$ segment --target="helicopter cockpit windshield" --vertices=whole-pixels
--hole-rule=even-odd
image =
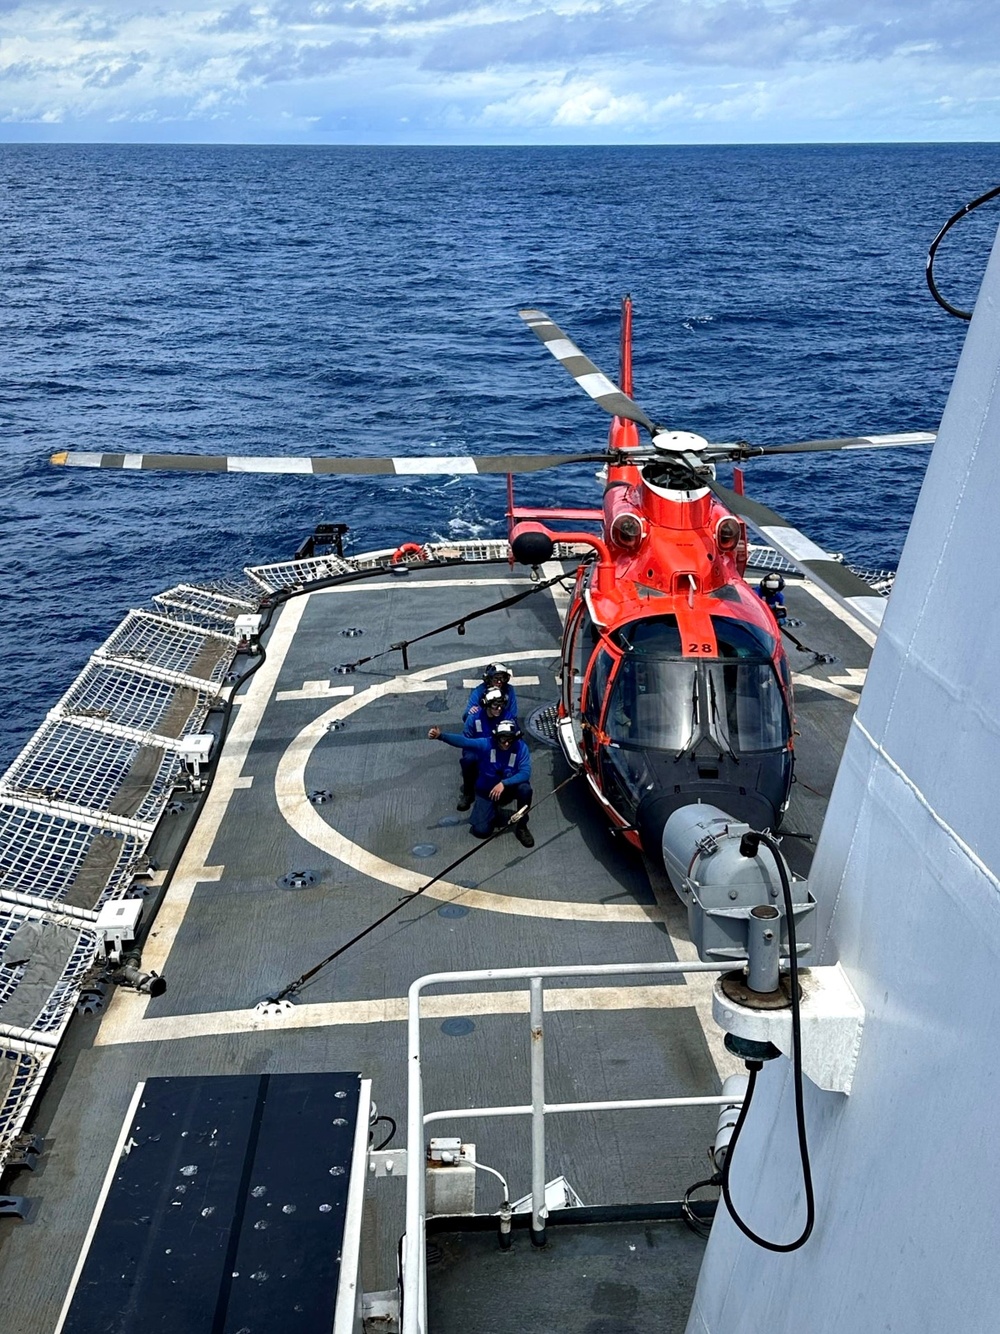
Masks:
[[[707,736],[721,752],[733,756],[781,749],[787,745],[790,729],[786,704],[771,658],[773,643],[766,643],[764,631],[730,618],[712,617],[720,656],[712,659],[683,658],[679,631],[674,617],[658,617],[641,620],[619,629],[616,637],[624,653],[615,676],[604,720],[604,729],[611,742],[623,747],[673,752],[678,758]]]

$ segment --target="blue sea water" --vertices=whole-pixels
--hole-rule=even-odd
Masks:
[[[525,304],[546,309],[602,367],[616,373],[619,296],[635,297],[635,395],[655,419],[714,438],[763,442],[936,427],[967,328],[932,303],[922,276],[927,245],[946,217],[1000,176],[1000,145],[475,149],[0,145],[2,531],[6,585],[0,629],[0,763],[7,764],[125,610],[176,581],[208,579],[289,555],[318,520],[346,520],[356,549],[406,540],[503,532],[501,479],[349,479],[135,474],[53,470],[46,461],[54,450],[386,454],[590,450],[604,442],[607,421],[547,356],[515,314]],[[919,450],[764,460],[748,468],[750,491],[857,564],[895,565],[928,456]],[[944,243],[938,280],[954,302],[972,304],[996,220],[975,215]],[[591,468],[523,480],[518,495],[536,501],[596,499]]]

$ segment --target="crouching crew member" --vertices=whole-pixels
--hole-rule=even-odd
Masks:
[[[504,692],[497,688],[490,688],[484,692],[482,704],[471,707],[467,712],[463,736],[468,739],[483,738],[492,738],[496,724],[507,716],[508,701]],[[476,781],[479,767],[479,753],[475,750],[464,744],[460,762],[462,782],[457,807],[460,811],[469,810],[475,798]]]
[[[490,663],[483,669],[482,682],[471,690],[462,717],[465,722],[471,709],[482,705],[486,691],[493,688],[500,689],[508,699],[502,717],[517,720],[517,699],[515,689],[510,685],[511,673],[510,668],[501,663]]]
[[[429,739],[439,739],[452,746],[472,749],[477,756],[479,765],[471,818],[471,831],[476,837],[485,838],[509,822],[509,814],[500,808],[513,799],[516,809],[530,806],[532,798],[530,754],[515,721],[502,719],[495,726],[492,737],[467,737],[461,734],[443,732],[439,727],[432,727],[428,733]],[[529,848],[534,846],[534,839],[527,826],[528,817],[526,813],[514,826],[515,836],[522,845]]]
[[[765,602],[771,610],[779,626],[783,624],[787,616],[783,592],[785,585],[784,577],[779,572],[771,571],[766,574],[757,586],[756,592]]]

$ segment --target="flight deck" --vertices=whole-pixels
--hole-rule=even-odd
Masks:
[[[542,578],[567,577],[509,607],[413,645],[404,656],[389,647],[533,586],[526,570],[492,559],[368,571],[366,577],[303,579],[271,615],[263,659],[235,691],[223,749],[206,795],[163,817],[150,849],[163,898],[142,949],[142,968],[165,976],[166,993],[154,997],[119,988],[97,1012],[73,1017],[30,1128],[44,1142],[35,1172],[9,1175],[5,1187],[31,1200],[30,1221],[0,1218],[0,1306],[11,1334],[49,1334],[56,1328],[137,1084],[153,1079],[363,1072],[380,1114],[394,1118],[401,1146],[406,1117],[406,995],[413,980],[429,973],[530,966],[693,961],[684,910],[659,869],[613,833],[594,798],[539,725],[528,737],[533,767],[532,850],[506,834],[477,846],[460,811],[458,752],[427,739],[431,725],[459,729],[463,704],[485,663],[501,659],[513,668],[522,724],[558,700],[559,643],[574,563],[546,565]],[[547,1095],[559,1103],[714,1094],[738,1065],[711,1019],[711,977],[639,976],[620,981],[554,980],[546,988]],[[786,599],[803,652],[789,648],[796,694],[796,776],[781,845],[795,874],[805,877],[875,637],[810,585],[789,575]],[[718,1108],[583,1112],[548,1118],[547,1162],[587,1208],[677,1201],[706,1171]],[[438,991],[425,1001],[422,1050],[425,1109],[524,1103],[529,1091],[528,996],[523,986],[500,982],[471,989]],[[371,1178],[365,1200],[361,1278],[366,1292],[393,1288],[403,1217],[403,1181]],[[434,1133],[474,1140],[478,1161],[503,1171],[517,1196],[529,1191],[529,1127],[524,1118],[435,1125]],[[476,1271],[471,1258],[458,1292],[439,1300],[436,1331],[500,1329],[468,1308]],[[581,1304],[599,1315],[622,1280],[618,1261],[601,1262],[590,1289],[574,1242]],[[400,910],[278,1004],[273,998],[395,906]],[[485,1174],[478,1179],[477,1212],[494,1213],[501,1199],[496,1182]],[[300,1189],[297,1171],[289,1170],[286,1205],[316,1207],[316,1191]],[[700,1240],[684,1238],[687,1280],[697,1272]],[[552,1228],[546,1264],[557,1263],[561,1231]],[[444,1274],[461,1241],[440,1242]],[[482,1283],[499,1282],[492,1258]],[[516,1254],[504,1272],[519,1284]],[[621,1234],[623,1264],[635,1238]],[[266,1283],[247,1272],[232,1284]],[[308,1141],[288,1150],[309,1157]],[[468,1256],[484,1243],[465,1239]]]

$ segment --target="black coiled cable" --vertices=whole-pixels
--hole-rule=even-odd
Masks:
[[[792,1052],[796,1123],[806,1207],[806,1220],[802,1232],[793,1242],[775,1243],[760,1236],[745,1223],[736,1210],[730,1193],[730,1175],[732,1158],[751,1104],[757,1074],[764,1064],[760,1061],[747,1060],[748,1086],[739,1117],[734,1128],[722,1172],[722,1194],[730,1214],[739,1229],[755,1244],[772,1252],[787,1253],[802,1247],[812,1232],[815,1220],[815,1203],[805,1126],[801,1042],[801,1027],[797,951],[793,905],[787,871],[776,840],[768,833],[753,835],[769,847],[774,855],[780,877],[787,924],[790,964]]]
[[[965,205],[949,218],[933,240],[929,249],[926,264],[926,278],[930,292],[939,305],[953,316],[970,321],[973,313],[955,307],[942,296],[936,285],[933,274],[933,266],[936,252],[940,243],[949,230],[959,221],[980,206],[1000,194],[1000,186],[994,188]]]

